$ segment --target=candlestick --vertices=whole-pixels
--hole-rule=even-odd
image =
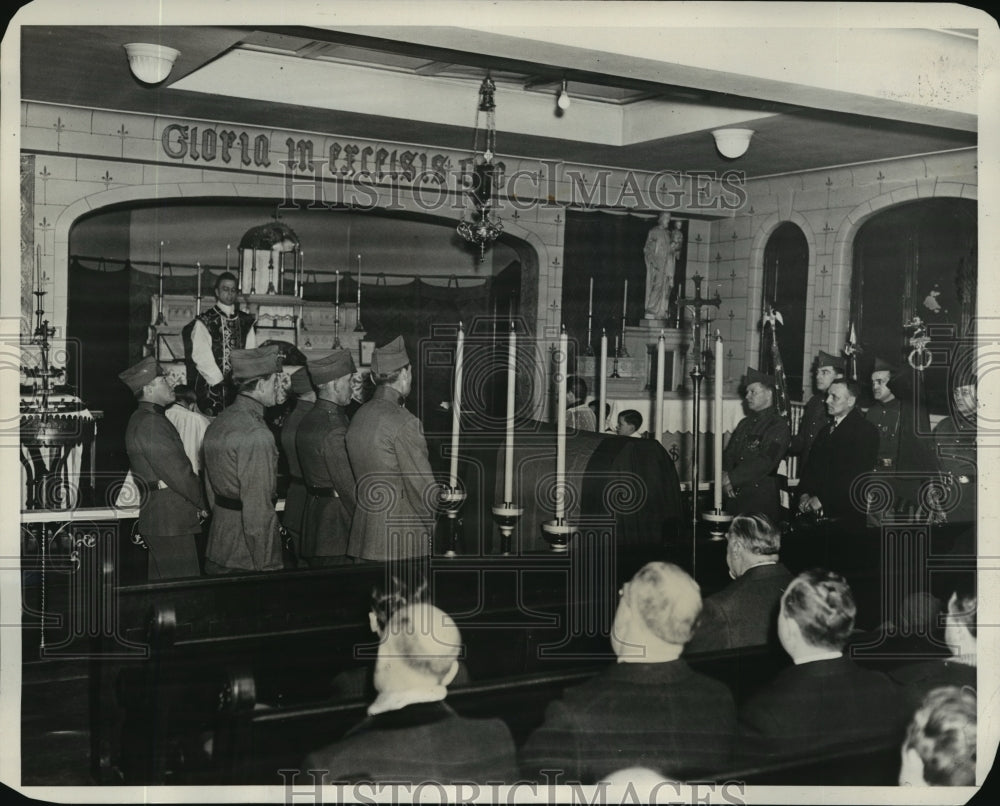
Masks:
[[[230,271],[230,264],[231,244],[227,244],[226,249],[226,272]]]
[[[659,442],[663,433],[664,405],[663,397],[664,391],[665,336],[662,328],[657,344],[657,361],[655,395],[656,395],[654,416],[655,422],[654,439]]]
[[[296,266],[295,277],[295,295],[301,297],[303,296],[304,276],[304,251],[299,249],[299,259]]]
[[[587,322],[587,333],[585,354],[588,356],[593,356],[592,335],[593,296],[594,280],[591,276],[589,283],[589,296]]]
[[[40,264],[41,262],[41,245],[36,245],[35,266],[35,290],[38,294],[42,291],[41,272]]]
[[[200,262],[196,262],[196,272],[197,276],[196,293],[196,316],[200,315],[201,295],[201,273]]]
[[[513,319],[510,324],[510,329],[508,351],[506,429],[505,459],[504,500],[505,505],[510,505],[513,501],[514,428],[515,389],[516,369],[516,335],[515,324]]]
[[[452,411],[453,415],[450,472],[449,478],[451,490],[458,490],[458,461],[462,384],[464,344],[464,331],[461,321],[459,326],[456,350],[455,374]]]
[[[717,329],[715,340],[715,379],[714,402],[715,407],[714,418],[714,450],[715,484],[714,509],[722,511],[722,429],[723,425],[722,408],[723,362],[723,341]]]
[[[163,248],[164,242],[160,240],[159,247],[159,255],[158,259],[159,265],[158,303],[158,312],[156,325],[165,325],[166,323],[163,314]]]
[[[566,370],[568,355],[567,336],[563,325],[559,340],[559,348],[556,355],[558,392],[556,481],[555,486],[555,518],[557,523],[563,521],[565,517],[565,492],[564,488],[565,478],[566,424],[567,375]]]
[[[622,313],[623,321],[627,314],[627,309],[628,287],[628,279],[626,277],[624,283],[623,306]]]
[[[339,306],[340,302],[340,274],[339,270],[336,270],[335,275],[335,304]]]
[[[591,276],[589,283],[589,295],[588,312],[588,316],[592,316],[593,310],[593,298],[594,280]]]
[[[356,321],[355,332],[359,332],[364,330],[361,321],[361,293],[362,271],[361,264],[362,258],[361,254],[357,254],[358,268],[357,294],[356,315]]]
[[[607,423],[606,418],[607,378],[607,358],[608,342],[605,329],[602,328],[602,332],[600,344],[599,373],[599,401],[598,424],[597,429],[598,433],[605,432]]]

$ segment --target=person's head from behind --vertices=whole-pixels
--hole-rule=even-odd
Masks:
[[[760,514],[735,516],[726,534],[727,543],[726,560],[732,579],[740,577],[752,566],[768,562],[776,562],[780,551],[781,537],[780,532],[767,516]]]
[[[902,760],[899,778],[899,785],[924,786],[975,786],[977,725],[977,705],[975,693],[967,688],[948,686],[934,689],[928,693],[912,718],[902,746]]]
[[[853,629],[856,612],[856,607],[852,592],[846,580],[838,574],[821,569],[813,569],[802,573],[790,582],[782,597],[778,617],[778,636],[781,643],[793,660],[818,652],[842,651]]]
[[[369,614],[369,624],[372,631],[381,637],[385,634],[386,627],[391,617],[399,610],[408,605],[421,603],[425,601],[427,594],[427,584],[425,579],[407,581],[400,576],[392,575],[385,586],[376,585],[371,590],[371,604]]]
[[[639,431],[643,423],[642,415],[636,410],[630,409],[619,413],[616,432],[620,436],[630,436]]]
[[[953,592],[947,604],[947,614],[945,618],[944,639],[954,655],[976,655],[977,625],[977,593],[970,587],[963,586]]]
[[[671,660],[677,658],[693,634],[702,609],[702,600],[698,584],[681,568],[673,564],[655,561],[648,563],[622,586],[611,637],[612,647],[620,661],[655,662]]]
[[[379,647],[374,676],[375,689],[381,694],[387,692],[428,689],[448,685],[458,671],[458,659],[461,649],[461,635],[453,620],[443,611],[427,603],[407,604],[389,618]]]
[[[586,382],[582,377],[575,375],[571,375],[567,377],[567,391],[566,398],[568,407],[582,405],[586,399],[588,390]]]
[[[196,394],[192,388],[185,384],[177,384],[174,388],[175,404],[192,411],[197,411],[197,398]]]

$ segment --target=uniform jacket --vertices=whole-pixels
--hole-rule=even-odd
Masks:
[[[325,399],[319,399],[297,428],[296,444],[303,477],[308,488],[336,491],[336,496],[322,495],[306,495],[301,554],[305,557],[346,555],[355,508],[355,479],[347,454],[345,439],[349,423],[343,407]]]
[[[207,559],[227,568],[243,570],[277,570],[282,568],[282,550],[277,515],[274,509],[278,452],[273,435],[264,421],[262,403],[242,394],[212,422],[206,432],[203,448],[208,479],[216,496],[222,496],[242,502],[242,510],[228,509],[215,503],[206,552]]]
[[[438,489],[429,462],[426,442],[419,420],[404,407],[402,396],[393,388],[384,385],[376,388],[373,397],[357,411],[347,430],[346,442],[349,459],[357,481],[357,504],[351,529],[348,554],[362,559],[383,561],[431,554],[434,525],[434,510]]]
[[[741,763],[756,764],[850,742],[898,735],[901,742],[904,713],[899,689],[882,673],[861,668],[853,660],[843,657],[821,660],[783,668],[771,683],[748,700],[740,712],[740,740],[738,746]]]
[[[566,690],[562,698],[548,705],[543,724],[531,735],[521,751],[522,774],[539,781],[541,770],[563,770],[563,781],[595,782],[614,771],[633,766],[651,767],[668,777],[684,780],[687,775],[724,770],[730,765],[736,730],[736,714],[733,696],[725,685],[691,669],[683,659],[657,663],[616,663],[584,684]]]
[[[700,621],[694,636],[685,648],[685,656],[700,652],[765,645],[776,640],[776,619],[779,600],[793,576],[781,562],[750,567],[739,577],[722,590],[705,598]]]
[[[787,452],[791,436],[788,424],[773,406],[761,412],[752,412],[737,424],[723,454],[723,468],[727,473],[737,495],[726,502],[726,509],[732,514],[765,514],[773,520],[777,520],[780,514],[780,481],[775,471]]]
[[[934,428],[933,437],[939,471],[943,474],[945,484],[949,486],[949,494],[945,503],[947,509],[945,513],[948,523],[975,523],[977,516],[977,466],[976,427],[974,423],[962,418],[946,417]]]
[[[176,428],[166,419],[164,407],[140,400],[138,410],[132,414],[126,429],[125,442],[133,474],[140,489],[145,489],[138,522],[138,533],[155,536],[193,535],[202,531],[197,512],[206,508],[200,481],[193,471]],[[166,483],[167,489],[160,489],[159,481]]]
[[[282,525],[293,535],[301,535],[306,499],[306,490],[302,480],[303,476],[296,444],[296,435],[302,421],[314,405],[313,401],[297,399],[294,406],[285,418],[281,428],[280,436],[281,448],[286,458],[290,477],[289,483],[285,498],[285,505]]]
[[[825,427],[829,420],[825,404],[825,393],[815,393],[805,404],[797,432],[790,442],[789,453],[799,456],[800,476],[807,463],[809,453],[820,431]]]
[[[929,425],[925,422],[919,430],[913,407],[909,401],[896,398],[884,404],[877,401],[866,411],[866,417],[879,431],[879,445],[875,471],[885,476],[890,483],[894,494],[895,508],[905,510],[917,504],[921,484],[932,474],[935,468],[931,447],[932,441],[927,432]]]
[[[827,426],[821,431],[812,448],[797,490],[797,495],[804,493],[817,496],[822,503],[824,517],[844,517],[855,516],[865,511],[864,501],[852,502],[850,489],[856,477],[874,470],[878,450],[879,438],[877,428],[866,420],[858,408],[854,408],[848,413],[833,431]]]
[[[509,729],[500,719],[470,719],[459,716],[444,701],[412,704],[401,709],[371,716],[348,732],[343,739],[308,756],[302,769],[328,771],[325,782],[397,781],[410,783],[432,781],[444,783],[469,781],[478,783],[495,782],[513,783],[517,777],[515,747]]]

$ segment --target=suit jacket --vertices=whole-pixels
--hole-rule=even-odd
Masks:
[[[859,476],[873,471],[878,453],[879,437],[877,428],[865,418],[859,409],[855,408],[848,413],[832,432],[829,424],[823,428],[809,453],[809,458],[797,489],[797,494],[807,493],[818,497],[823,506],[823,514],[828,517],[846,517],[857,516],[865,511],[864,501],[852,502],[851,489],[854,480]]]
[[[648,766],[673,779],[724,769],[730,764],[735,735],[736,717],[733,696],[725,685],[691,669],[683,659],[658,663],[617,663],[585,683],[564,692],[563,698],[548,705],[544,722],[530,737],[521,751],[522,773],[539,780],[541,770],[558,770],[565,774],[559,781],[595,782],[610,773],[631,766]]]
[[[290,479],[285,498],[285,505],[282,523],[285,529],[295,536],[301,535],[302,525],[306,503],[306,491],[302,480],[303,474],[296,445],[296,435],[302,421],[314,405],[313,401],[297,399],[294,406],[285,419],[281,427],[280,438],[281,447],[286,457]]]
[[[728,500],[726,508],[731,514],[749,514],[762,513],[776,521],[780,516],[780,483],[777,474],[777,467],[787,452],[791,437],[788,423],[772,406],[762,412],[752,412],[738,423],[723,454],[723,468],[728,474],[736,495]]]
[[[357,503],[350,534],[348,554],[362,559],[379,561],[431,555],[435,516],[434,509],[438,488],[429,463],[427,447],[420,421],[403,406],[403,399],[395,389],[387,386],[378,386],[371,399],[358,410],[347,429],[346,440],[348,456],[357,481]]]
[[[201,530],[198,512],[206,507],[200,481],[194,472],[177,430],[166,417],[164,408],[142,400],[138,409],[131,417],[126,429],[125,442],[134,477],[143,490],[142,502],[138,522],[139,533],[153,536],[173,536],[198,534]],[[160,488],[160,481],[165,483],[166,489]]]
[[[888,674],[892,680],[901,686],[905,705],[908,713],[915,711],[927,694],[935,688],[945,686],[966,687],[977,690],[977,667],[954,658],[944,658],[931,660],[910,664],[896,668]]]
[[[781,562],[752,567],[722,590],[704,599],[701,619],[694,636],[685,648],[685,655],[700,652],[765,645],[776,640],[776,614],[779,601],[792,575]]]
[[[829,420],[825,404],[825,393],[816,393],[811,396],[804,406],[803,411],[796,434],[791,440],[788,453],[800,456],[799,467],[801,473],[807,463],[809,454],[814,443],[820,432],[827,424]]]
[[[312,489],[334,489],[336,496],[308,494],[306,499],[301,552],[303,557],[336,556],[346,555],[355,505],[355,480],[347,454],[345,438],[349,424],[343,407],[321,398],[299,425],[296,444],[305,483]]]
[[[301,769],[328,771],[325,782],[394,781],[413,783],[427,781],[448,782],[514,782],[517,777],[515,746],[509,730],[503,721],[498,719],[470,719],[458,716],[444,701],[412,704],[401,709],[370,716],[348,732],[342,740],[309,755]]]
[[[234,402],[213,420],[206,432],[203,447],[207,475],[215,495],[241,501],[242,509],[238,510],[222,507],[216,500],[206,551],[206,558],[217,564],[235,570],[280,570],[283,566],[278,519],[274,508],[278,453],[273,434],[265,423],[263,404],[241,393]]]
[[[757,764],[855,741],[902,736],[904,713],[898,688],[882,673],[863,669],[850,659],[843,657],[811,662],[784,668],[770,684],[749,699],[740,711],[740,737],[738,752],[742,763]]]

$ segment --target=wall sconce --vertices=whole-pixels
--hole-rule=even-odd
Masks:
[[[716,146],[720,154],[726,158],[733,159],[743,156],[748,149],[751,138],[755,132],[751,129],[741,128],[726,128],[712,131]]]
[[[557,97],[557,105],[559,109],[565,111],[570,107],[571,99],[567,91],[567,82],[564,78],[562,82],[561,89]]]
[[[145,43],[132,43],[123,45],[128,57],[130,69],[133,75],[142,82],[148,84],[157,84],[165,80],[170,73],[175,61],[180,54],[178,50],[161,45]]]

